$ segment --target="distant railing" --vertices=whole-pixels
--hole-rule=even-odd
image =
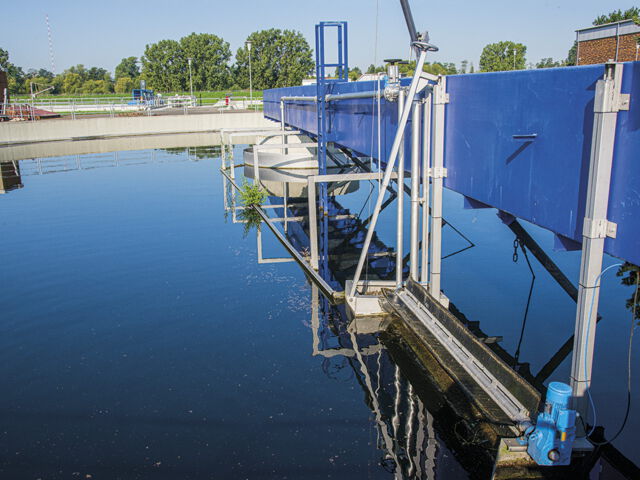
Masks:
[[[183,114],[195,113],[199,107],[209,107],[220,113],[229,110],[262,110],[263,98],[237,97],[230,97],[197,98],[196,96],[180,95],[166,97],[158,96],[149,100],[126,97],[90,97],[70,98],[52,97],[32,99],[18,99],[6,104],[0,103],[0,116],[5,120],[35,120],[51,116],[51,114],[69,116],[74,119],[79,115],[107,115],[111,116],[131,114],[146,115],[161,114],[163,110],[171,110],[166,112],[175,114],[174,109],[178,108],[183,110]]]

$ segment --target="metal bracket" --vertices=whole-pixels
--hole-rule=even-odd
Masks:
[[[448,104],[450,102],[450,98],[449,94],[444,91],[444,88],[437,88],[435,89],[434,90],[434,97],[433,101],[434,105]]]
[[[439,78],[438,76],[427,72],[422,72],[421,75],[421,79],[429,80],[430,81],[437,82]]]
[[[605,238],[607,237],[616,238],[617,232],[617,224],[606,219],[593,219],[585,217],[583,225],[583,236],[591,239],[598,238]]]
[[[429,173],[431,177],[435,179],[438,178],[446,178],[448,173],[448,169],[444,167],[432,167],[434,168],[429,168]]]
[[[623,94],[621,92],[618,96],[617,107],[617,111],[624,110],[628,111],[630,107],[630,94]]]
[[[604,88],[599,91],[597,89],[594,105],[594,113],[614,113],[623,110],[629,110],[630,106],[630,94],[625,94],[621,93],[622,74],[623,64],[619,63],[607,63],[605,66],[605,74],[603,79],[598,81],[613,84],[611,88]]]

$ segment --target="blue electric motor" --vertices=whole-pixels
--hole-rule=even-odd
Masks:
[[[544,409],[538,416],[535,428],[528,438],[527,452],[538,465],[569,465],[571,461],[571,455],[575,434],[575,426],[576,414],[575,410],[569,409],[569,403],[572,391],[569,385],[561,382],[551,382],[548,387]]]

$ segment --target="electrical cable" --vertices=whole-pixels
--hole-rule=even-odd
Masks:
[[[622,432],[626,426],[631,408],[631,368],[632,346],[633,338],[636,325],[636,307],[638,299],[638,292],[640,289],[640,269],[636,273],[636,287],[633,299],[631,323],[629,337],[627,356],[627,403],[623,420],[621,425],[616,433],[610,439],[603,442],[597,442],[590,439],[591,443],[597,446],[603,446],[613,442]],[[595,408],[589,392],[589,396],[594,413],[594,426],[589,434],[593,433],[595,426]]]
[[[592,290],[592,296],[588,315],[587,319],[586,330],[585,345],[588,345],[590,330],[590,325],[595,298],[595,289],[599,287],[600,280],[603,274],[612,268],[622,266],[622,264],[618,263],[610,266],[601,271],[594,283]],[[597,416],[595,406],[590,390],[590,378],[589,381],[589,385],[586,389],[593,415],[593,425],[590,431],[585,434],[588,438],[594,431],[597,423]],[[586,348],[583,359],[584,365],[584,371],[585,375],[588,370],[587,365],[587,350]]]

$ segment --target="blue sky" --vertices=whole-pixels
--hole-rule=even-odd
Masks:
[[[9,51],[11,61],[25,69],[43,67],[51,70],[45,16],[49,15],[52,31],[56,71],[60,72],[71,65],[100,66],[112,71],[122,57],[143,55],[145,45],[166,38],[177,39],[192,32],[215,33],[230,43],[233,52],[244,43],[246,36],[253,31],[274,27],[301,30],[313,48],[314,24],[322,20],[345,20],[349,22],[350,66],[366,67],[385,58],[408,56],[408,36],[398,0],[279,0],[259,1],[237,0],[215,0],[134,2],[117,0],[109,2],[81,2],[33,0],[29,2],[5,2],[2,8],[5,20],[0,31],[0,47]],[[487,0],[480,2],[449,0],[440,1],[410,0],[418,30],[429,30],[432,42],[440,47],[440,52],[431,56],[432,61],[460,62],[466,58],[476,66],[483,46],[496,41],[509,40],[523,43],[528,47],[527,60],[534,63],[543,57],[564,58],[575,37],[575,29],[589,26],[596,16],[618,8],[626,9],[634,5],[626,2],[618,3],[599,0],[557,0],[553,1]],[[378,11],[378,28],[376,36],[376,11]]]

